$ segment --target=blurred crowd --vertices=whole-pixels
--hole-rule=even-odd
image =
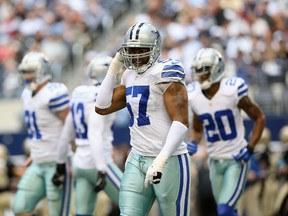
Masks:
[[[81,58],[84,52],[92,48],[95,41],[114,25],[114,20],[118,19],[129,6],[129,1],[123,0],[114,1],[94,0],[29,0],[0,0],[0,92],[0,98],[9,98],[19,96],[19,87],[17,75],[17,67],[24,54],[28,51],[37,50],[46,53],[52,63],[52,70],[55,80],[61,79],[65,72],[73,71],[78,58]]]
[[[190,75],[190,64],[196,50],[202,47],[211,46],[221,51],[226,59],[226,74],[230,76],[236,75],[244,78],[249,85],[251,97],[257,101],[266,114],[279,115],[288,113],[288,65],[288,39],[288,2],[284,0],[184,0],[148,0],[144,1],[132,0],[77,0],[73,1],[63,0],[58,1],[52,0],[0,0],[0,79],[0,98],[6,98],[19,96],[19,90],[17,76],[17,64],[25,52],[29,50],[40,50],[46,53],[52,61],[52,68],[55,79],[61,79],[64,73],[79,72],[79,67],[84,63],[90,60],[96,52],[104,52],[113,55],[120,46],[122,37],[126,30],[132,23],[145,21],[153,23],[160,31],[163,41],[163,58],[170,57],[181,60],[185,66],[187,82],[191,81]]]
[[[235,0],[200,0],[168,1],[158,0],[154,1],[150,0],[146,12],[134,18],[138,21],[146,20],[153,23],[160,29],[163,40],[163,48],[167,57],[175,58],[182,61],[188,75],[190,72],[191,60],[199,48],[210,46],[215,48],[222,52],[226,60],[226,74],[229,76],[238,76],[244,78],[250,87],[251,96],[257,101],[266,114],[280,115],[284,113],[288,114],[288,63],[288,2],[284,0],[245,0],[241,1]],[[186,81],[190,81],[189,74]]]

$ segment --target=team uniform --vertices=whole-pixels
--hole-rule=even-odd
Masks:
[[[131,138],[130,143],[132,147],[129,155],[126,161],[125,170],[121,184],[120,203],[121,215],[148,215],[150,209],[157,196],[157,199],[162,215],[168,216],[183,215],[189,215],[190,198],[190,159],[187,153],[186,145],[183,141],[169,158],[162,174],[161,183],[152,185],[144,189],[144,181],[147,170],[163,147],[172,122],[166,110],[163,98],[163,94],[172,82],[180,82],[184,84],[184,70],[180,62],[167,59],[168,60],[155,62],[145,73],[139,74],[132,70],[127,69],[124,73],[121,80],[121,84],[126,86],[126,105],[131,117],[129,126]]]
[[[51,216],[68,215],[70,207],[71,178],[68,172],[65,177],[65,181],[63,188],[59,189],[50,182],[55,171],[56,159],[56,151],[58,142],[63,126],[63,122],[54,114],[65,109],[69,106],[69,97],[67,87],[61,83],[54,83],[48,82],[36,95],[32,96],[32,91],[26,88],[24,89],[21,97],[23,104],[25,121],[28,132],[28,138],[30,145],[31,156],[33,160],[32,164],[27,168],[18,185],[18,188],[13,206],[13,212],[17,214],[25,212],[29,213],[33,211],[39,201],[45,197],[47,197],[48,201],[49,212]],[[65,157],[64,161],[70,162]]]
[[[77,147],[73,159],[73,167],[76,186],[76,209],[77,215],[92,215],[94,210],[97,194],[94,190],[96,183],[98,171],[106,171],[106,185],[104,189],[105,192],[117,206],[118,205],[119,199],[119,193],[120,183],[122,176],[122,171],[114,164],[112,157],[112,149],[113,133],[111,128],[115,119],[115,114],[111,114],[106,116],[101,116],[94,111],[94,105],[99,86],[93,85],[89,86],[79,86],[73,91],[70,103],[70,112],[66,119],[64,129],[65,133],[62,134],[60,142],[63,149],[58,156],[58,162],[63,162],[62,159],[66,152],[67,146],[76,134],[75,143]]]
[[[239,100],[248,94],[248,88],[245,82],[242,78],[233,77],[231,78],[224,78],[220,81],[220,85],[219,89],[213,98],[209,99],[203,94],[199,82],[193,82],[187,86],[189,105],[192,111],[197,115],[203,126],[207,142],[207,150],[210,161],[210,178],[212,185],[213,194],[217,203],[221,203],[226,204],[231,207],[234,207],[244,188],[248,172],[249,172],[250,162],[244,163],[234,160],[232,155],[237,155],[241,149],[248,145],[244,137],[245,132],[242,115],[241,117],[240,109],[237,107]]]

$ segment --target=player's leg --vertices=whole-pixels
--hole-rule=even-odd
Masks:
[[[219,200],[219,198],[223,184],[223,179],[225,168],[223,163],[224,161],[215,160],[211,159],[209,165],[209,177],[210,179],[213,196],[217,204]]]
[[[247,177],[250,167],[250,163],[244,163],[238,162],[234,160],[225,160],[223,164],[227,167],[226,168],[223,180],[223,186],[220,194],[219,197],[217,208],[218,214],[219,216],[223,216],[238,215],[236,208],[236,204],[244,189]]]
[[[12,209],[15,214],[32,213],[35,208],[37,204],[41,199],[45,197],[45,184],[42,171],[38,165],[34,163],[32,163],[27,169],[18,184],[18,188],[13,203]]]
[[[53,216],[61,215],[62,216],[68,216],[70,212],[71,191],[72,189],[72,179],[71,177],[69,165],[66,164],[66,172],[63,187],[59,188],[54,185],[51,180],[55,172],[56,167],[54,163],[47,163],[49,164],[45,164],[41,165],[45,171],[46,195],[48,202],[48,206],[50,215]]]
[[[95,207],[97,194],[94,190],[97,176],[97,172],[96,169],[81,169],[74,167],[74,171],[75,185],[76,185],[75,190],[76,213],[76,215],[93,215],[93,212]]]
[[[143,166],[147,166],[143,157],[133,153],[131,151],[126,161],[125,170],[122,178],[120,190],[119,206],[121,212],[121,216],[147,216],[152,206],[155,199],[154,190],[153,192],[153,187],[144,188],[145,173],[143,171]]]
[[[119,193],[121,181],[123,174],[123,173],[117,165],[113,163],[111,163],[108,165],[108,169],[106,175],[106,183],[107,183],[104,189],[105,192],[110,198],[114,204],[119,205]]]
[[[182,216],[190,215],[190,187],[191,179],[190,172],[191,174],[190,163],[191,163],[190,158],[188,154],[173,156],[169,158],[165,166],[164,171],[162,175],[161,182],[158,184],[153,185],[155,193],[160,209],[162,215],[169,216],[173,216],[177,215]]]

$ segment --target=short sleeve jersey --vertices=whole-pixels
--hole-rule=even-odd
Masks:
[[[201,85],[197,82],[193,82],[187,86],[189,105],[192,111],[196,113],[203,125],[207,142],[207,150],[210,158],[219,159],[227,159],[232,158],[232,154],[237,154],[241,148],[242,148],[248,144],[244,137],[245,135],[245,131],[243,123],[243,118],[238,107],[238,103],[240,99],[248,94],[248,87],[242,78],[234,77],[230,78],[225,78],[221,80],[220,86],[218,91],[210,100],[202,93]]]
[[[103,150],[104,158],[109,161],[112,161],[111,154],[112,156],[112,147],[113,135],[112,126],[114,122],[115,118],[115,114],[110,114],[98,120],[105,121],[101,123],[104,127],[102,136],[103,138],[103,143],[100,143],[95,140],[94,143],[90,143],[89,138],[88,130],[92,128],[92,125],[88,126],[91,124],[96,125],[96,130],[98,122],[93,122],[89,121],[92,115],[99,115],[95,113],[95,102],[99,87],[94,85],[88,86],[83,85],[78,87],[73,91],[70,103],[74,129],[76,135],[75,144],[78,146],[103,145]],[[87,155],[87,161],[92,153],[90,148],[83,148],[86,152],[81,152],[82,155]],[[95,157],[95,155],[92,156]],[[82,159],[85,160],[85,158]]]
[[[132,150],[140,155],[151,156],[157,156],[165,144],[167,135],[172,123],[172,121],[168,115],[164,102],[164,98],[163,95],[172,82],[180,82],[184,85],[185,73],[182,65],[178,60],[166,59],[168,60],[159,61],[141,75],[131,70],[126,70],[122,77],[121,83],[126,86],[126,105],[130,115],[130,122],[129,124]],[[187,152],[185,143],[182,142],[173,154],[174,155],[182,154]]]
[[[24,111],[24,118],[27,128],[28,134],[28,138],[30,142],[31,155],[34,161],[39,163],[44,162],[50,162],[56,160],[56,148],[58,140],[60,136],[63,125],[62,120],[57,117],[56,113],[65,109],[69,106],[69,96],[67,88],[64,84],[60,83],[52,83],[48,82],[37,94],[33,96],[31,90],[25,88],[22,93],[21,99],[22,99]]]

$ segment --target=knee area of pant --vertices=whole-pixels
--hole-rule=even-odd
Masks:
[[[33,208],[31,208],[31,207],[27,205],[27,203],[23,201],[24,202],[14,202],[12,206],[12,210],[14,214],[22,214],[29,213],[33,212]]]
[[[235,207],[231,207],[226,204],[218,204],[217,207],[218,216],[238,216],[237,211],[233,208]]]

